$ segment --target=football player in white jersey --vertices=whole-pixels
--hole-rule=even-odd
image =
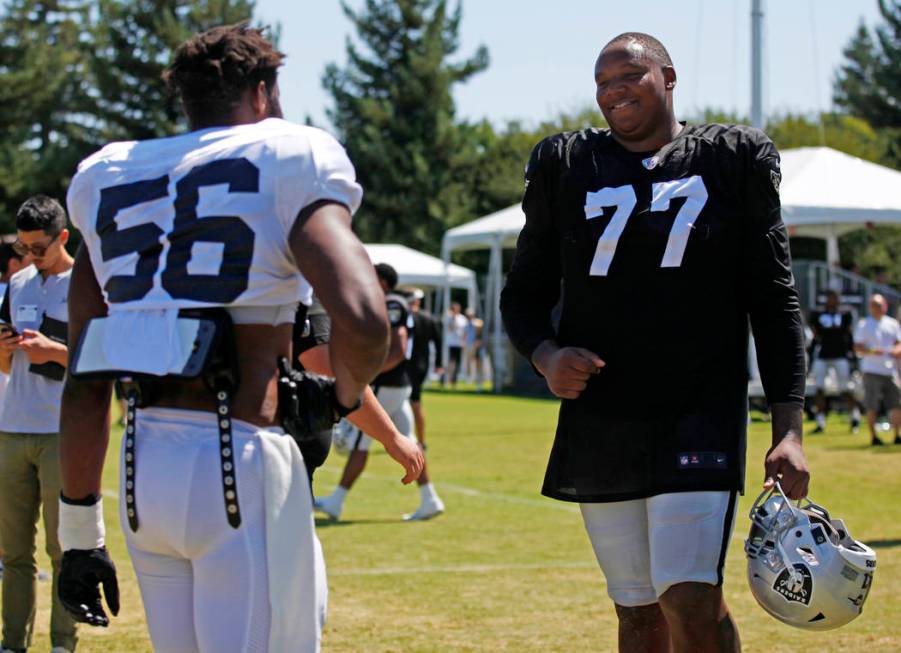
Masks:
[[[324,566],[313,526],[312,503],[300,451],[279,426],[287,405],[279,407],[277,359],[291,357],[292,324],[298,300],[309,304],[313,286],[332,318],[331,365],[335,378],[332,405],[337,416],[352,412],[385,358],[389,333],[383,295],[363,247],[350,230],[350,218],[363,194],[343,148],[324,131],[279,120],[277,70],[284,58],[258,30],[242,25],[215,28],[191,38],[177,50],[165,78],[181,97],[191,131],[181,136],[138,142],[114,143],[82,162],[67,195],[72,219],[84,236],[71,281],[70,342],[78,343],[64,394],[61,422],[62,489],[60,539],[65,551],[59,595],[78,619],[96,625],[108,625],[98,590],[101,583],[112,614],[118,610],[115,570],[104,546],[101,475],[109,437],[107,418],[111,387],[105,371],[114,369],[142,379],[141,396],[131,395],[122,460],[120,516],[141,590],[154,651],[163,652],[318,652],[326,600]],[[211,324],[222,341],[233,340],[231,361],[203,355],[202,326]],[[412,444],[397,456],[408,471],[422,467],[421,455]],[[205,372],[185,381],[195,356],[205,356]],[[232,324],[206,320],[217,307],[224,307]]]

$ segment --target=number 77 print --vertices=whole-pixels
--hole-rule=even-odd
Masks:
[[[687,178],[653,184],[650,213],[668,211],[672,198],[686,197],[686,201],[679,210],[673,223],[661,262],[661,267],[680,267],[689,237],[696,219],[708,200],[708,193],[701,176],[695,175]],[[607,276],[619,240],[637,204],[637,196],[632,185],[608,187],[586,194],[585,210],[586,220],[602,217],[604,208],[615,207],[613,216],[600,236],[589,272],[590,276]]]

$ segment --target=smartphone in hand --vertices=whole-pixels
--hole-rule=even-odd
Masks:
[[[18,336],[19,334],[15,327],[12,325],[4,322],[0,322],[0,333],[4,336],[8,336],[10,335],[14,336]]]

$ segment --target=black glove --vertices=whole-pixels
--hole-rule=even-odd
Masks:
[[[335,404],[334,379],[291,368],[286,358],[282,357],[278,359],[279,374],[278,393],[282,424],[286,431],[295,439],[308,466],[314,468],[320,466],[327,457],[331,443],[331,431],[338,418],[336,413]]]
[[[101,584],[110,611],[114,616],[118,615],[120,605],[116,568],[104,546],[96,549],[86,550],[71,549],[63,553],[58,583],[58,593],[60,601],[64,607],[76,621],[95,626],[109,626],[109,619],[103,608],[99,588]]]

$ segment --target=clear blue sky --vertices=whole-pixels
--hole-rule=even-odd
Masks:
[[[750,0],[464,0],[460,56],[469,56],[479,44],[487,45],[491,58],[491,68],[455,90],[458,115],[472,120],[486,117],[496,124],[515,118],[532,125],[563,110],[573,110],[593,102],[592,64],[602,44],[624,30],[652,33],[666,45],[674,61],[679,80],[674,96],[677,116],[694,115],[699,108],[712,107],[749,114],[750,60]],[[871,27],[879,21],[877,0],[765,0],[765,107],[768,113],[791,111],[810,112],[831,107],[832,81],[843,50],[862,18]],[[331,99],[321,88],[320,79],[327,62],[346,63],[344,45],[353,28],[341,11],[338,0],[257,0],[257,19],[282,25],[281,49],[290,55],[279,79],[286,118],[300,122],[308,114],[320,125],[328,126],[325,112]],[[361,6],[361,0],[351,0],[351,6]]]

